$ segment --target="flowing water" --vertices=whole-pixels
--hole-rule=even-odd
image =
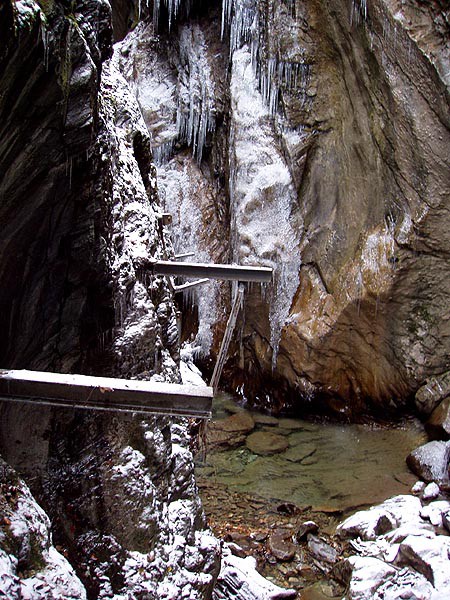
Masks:
[[[310,506],[315,510],[328,512],[337,511],[345,512],[356,507],[378,503],[393,495],[409,492],[416,479],[408,470],[405,460],[410,451],[427,440],[421,424],[411,418],[393,427],[353,424],[315,423],[293,418],[286,419],[272,419],[272,424],[262,423],[255,425],[255,429],[284,436],[290,446],[283,452],[268,456],[255,455],[246,446],[242,435],[240,445],[232,448],[226,445],[208,449],[205,461],[197,466],[198,475],[225,485],[231,490],[270,499],[290,502],[300,507]],[[223,395],[215,401],[213,422],[220,427],[231,414],[224,409],[240,410],[230,404],[230,397]],[[230,440],[236,438],[236,434],[230,433]],[[253,413],[257,421],[260,417]]]

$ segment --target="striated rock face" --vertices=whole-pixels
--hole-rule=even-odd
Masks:
[[[246,383],[244,393],[263,398],[265,383],[281,403],[320,397],[339,397],[353,408],[362,408],[368,399],[386,404],[393,398],[403,403],[426,378],[446,371],[449,357],[448,288],[448,182],[447,150],[449,142],[448,73],[448,14],[443,3],[384,0],[367,2],[278,1],[273,3],[224,1],[221,6],[212,3],[207,9],[184,1],[175,5],[186,8],[178,25],[173,13],[170,29],[161,16],[157,38],[152,25],[138,27],[123,47],[126,76],[132,82],[153,139],[160,189],[166,196],[166,205],[184,229],[177,241],[177,251],[195,251],[199,259],[229,258],[234,261],[272,265],[275,269],[274,288],[261,296],[257,290],[249,291],[240,348],[234,360],[234,384]],[[206,353],[216,350],[224,303],[208,291],[197,297],[200,325],[196,343]],[[229,213],[229,228],[224,227],[219,215]],[[130,60],[130,47],[138,48],[138,59]]]
[[[448,289],[448,233],[441,227],[448,214],[448,170],[445,156],[449,141],[448,77],[445,65],[448,24],[437,4],[376,2],[353,4],[353,18],[344,2],[307,3],[312,45],[306,45],[312,59],[309,93],[312,99],[306,117],[318,134],[307,151],[307,161],[301,180],[299,199],[304,220],[301,279],[281,345],[278,369],[291,382],[304,376],[319,389],[355,401],[367,397],[384,402],[391,397],[404,399],[427,374],[444,372],[449,352],[449,326],[445,306]]]

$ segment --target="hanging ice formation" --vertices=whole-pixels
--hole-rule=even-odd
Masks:
[[[274,281],[268,300],[270,304],[270,344],[272,348],[272,368],[276,366],[282,329],[289,315],[292,299],[298,287],[301,262],[298,225],[291,224],[292,207],[296,204],[296,193],[290,173],[279,146],[279,136],[289,142],[302,139],[305,134],[285,127],[284,118],[279,114],[281,93],[295,92],[297,96],[306,97],[306,89],[309,82],[309,65],[297,56],[292,60],[270,47],[268,31],[261,31],[260,27],[270,27],[270,22],[259,13],[260,4],[254,0],[222,0],[222,35],[228,34],[230,41],[230,58],[232,65],[231,97],[232,113],[230,143],[233,153],[230,160],[230,205],[232,217],[232,237],[233,259],[238,262],[261,261],[274,269]],[[288,7],[292,19],[296,13],[291,2]]]
[[[198,25],[186,26],[182,28],[180,35],[180,64],[184,66],[184,71],[180,73],[180,86],[178,99],[177,122],[177,127],[179,138],[191,147],[193,155],[200,165],[207,138],[215,129],[215,95],[214,84],[208,60],[207,48],[202,30]]]
[[[192,4],[191,0],[186,0],[183,2],[183,0],[162,0],[167,9],[168,15],[168,21],[169,31],[171,28],[172,24],[176,19],[179,13],[180,8],[181,4],[184,4],[189,13]],[[161,0],[154,0],[153,5],[153,21],[156,26],[159,22],[161,5]]]
[[[367,0],[352,0],[351,12],[350,17],[350,23],[353,24],[358,25],[363,21],[367,20],[368,13],[367,4]]]
[[[304,97],[306,88],[309,82],[310,68],[306,62],[282,60],[277,54],[273,55],[265,44],[260,43],[261,33],[258,26],[260,20],[259,3],[254,0],[223,0],[222,7],[222,39],[226,32],[229,32],[230,59],[235,51],[247,43],[251,50],[253,68],[258,79],[258,85],[264,101],[267,105],[272,116],[278,112],[280,103],[280,91],[283,90],[289,93],[295,91]],[[295,18],[295,2],[288,0],[291,17]],[[360,0],[365,5],[365,0]]]

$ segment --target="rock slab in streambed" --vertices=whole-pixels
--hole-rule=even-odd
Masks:
[[[428,482],[434,481],[439,485],[443,485],[447,486],[449,482],[449,478],[450,442],[437,441],[433,441],[419,447],[410,453],[407,458],[408,467],[420,478]]]
[[[283,452],[288,448],[289,443],[286,437],[266,431],[259,431],[249,435],[246,440],[246,445],[249,450],[255,454],[264,456]]]
[[[246,433],[253,430],[255,426],[255,422],[252,416],[247,412],[243,411],[234,414],[231,416],[223,420],[216,423],[217,427],[224,431],[231,432]]]

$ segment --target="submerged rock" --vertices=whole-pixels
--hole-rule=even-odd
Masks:
[[[255,454],[262,455],[269,455],[283,452],[288,448],[289,444],[288,440],[286,437],[269,432],[259,431],[249,435],[246,439],[246,447]]]
[[[261,425],[273,427],[277,427],[279,424],[279,419],[270,415],[263,414],[259,413],[252,413],[252,416],[254,420],[257,425]]]

